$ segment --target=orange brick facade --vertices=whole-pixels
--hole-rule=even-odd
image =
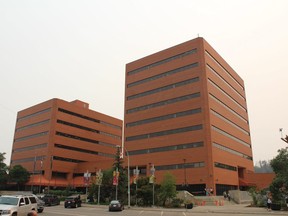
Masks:
[[[254,170],[253,163],[249,125],[245,92],[244,82],[219,54],[202,38],[192,40],[137,60],[126,65],[125,108],[125,145],[130,155],[130,162],[132,167],[140,167],[144,173],[149,174],[151,164],[155,165],[157,183],[161,182],[163,175],[167,172],[174,174],[180,189],[182,185],[193,193],[201,193],[206,188],[211,188],[219,194],[226,190],[239,188],[245,172]]]
[[[83,176],[86,171],[94,173],[100,169],[110,169],[114,159],[116,151],[116,146],[121,146],[122,121],[112,117],[90,110],[88,104],[78,100],[72,102],[68,102],[58,99],[53,99],[18,112],[11,159],[11,165],[20,164],[28,170],[32,175],[28,185],[41,185],[42,189],[49,186],[54,187],[65,187],[69,186],[76,187],[84,187]]]

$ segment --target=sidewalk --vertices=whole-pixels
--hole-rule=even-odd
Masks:
[[[288,211],[267,211],[266,208],[252,207],[250,207],[246,204],[234,204],[236,205],[218,206],[199,206],[193,207],[193,209],[175,208],[150,207],[140,207],[132,206],[128,209],[127,205],[126,207],[125,205],[125,210],[130,211],[128,210],[133,210],[154,211],[168,211],[173,212],[171,211],[177,212],[181,211],[181,212],[185,211],[199,213],[216,213],[231,214],[235,213],[242,214],[254,215],[252,214],[271,215],[271,214],[278,215],[288,215]],[[109,209],[107,205],[99,205],[87,204],[83,203],[82,206],[96,208],[105,208]]]

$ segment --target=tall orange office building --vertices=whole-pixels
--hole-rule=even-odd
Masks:
[[[212,188],[216,194],[222,194],[224,190],[236,189],[250,184],[245,178],[245,174],[254,173],[250,134],[244,83],[240,77],[218,53],[203,39],[200,37],[126,64],[125,109],[125,148],[129,152],[131,168],[138,166],[140,174],[149,175],[150,168],[154,165],[157,184],[161,181],[165,173],[169,172],[176,176],[176,181],[179,188],[183,187],[195,194],[202,191],[206,188]]]
[[[100,169],[109,169],[114,160],[116,150],[116,146],[121,146],[122,126],[122,121],[98,112],[89,109],[89,104],[78,100],[70,102],[58,99],[52,99],[18,112],[11,158],[11,167],[19,163],[32,174],[28,185],[38,186],[39,191],[46,187],[65,187],[69,186],[80,187],[85,187],[83,180],[84,172],[94,173]]]

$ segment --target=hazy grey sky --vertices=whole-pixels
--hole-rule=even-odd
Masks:
[[[0,152],[6,152],[7,164],[10,158],[17,112],[21,110],[53,98],[58,98],[69,101],[79,99],[89,103],[91,109],[122,119],[124,107],[124,86],[125,64],[150,54],[200,36],[206,39],[243,79],[245,83],[253,150],[254,161],[273,159],[277,154],[277,149],[288,146],[280,138],[279,128],[283,128],[283,134],[288,134],[288,24],[288,0],[209,0],[141,0],[84,0],[0,0]]]

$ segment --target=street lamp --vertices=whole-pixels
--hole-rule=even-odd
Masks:
[[[154,185],[155,179],[155,169],[156,171],[154,164],[152,164],[150,163],[151,168],[150,169],[150,176],[151,174],[149,181],[149,183],[152,183],[152,191],[153,189],[152,193],[153,192],[152,196],[153,196],[152,198],[153,202],[153,206],[154,208],[155,200],[155,189]]]

